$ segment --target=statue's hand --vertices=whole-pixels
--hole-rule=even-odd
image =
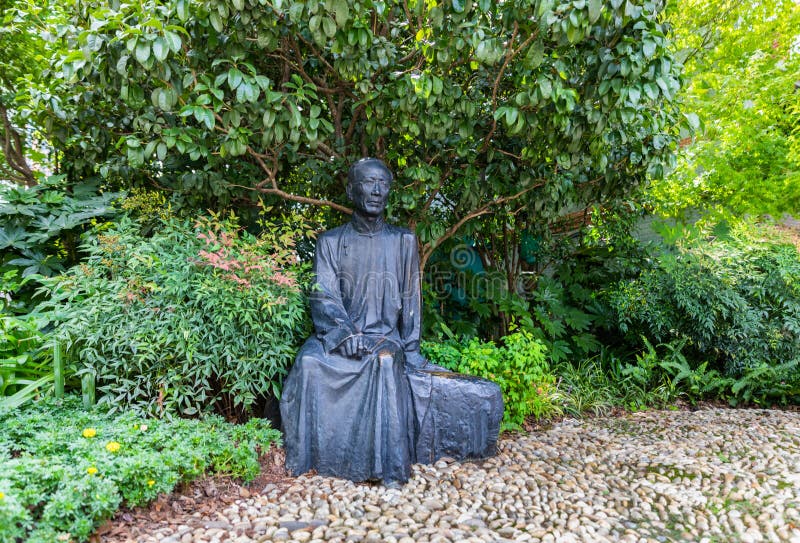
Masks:
[[[371,352],[366,344],[365,337],[359,334],[358,335],[350,336],[336,349],[339,353],[348,358],[359,358]]]

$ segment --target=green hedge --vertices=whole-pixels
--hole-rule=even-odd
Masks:
[[[68,397],[63,401],[48,400],[30,404],[15,410],[0,411],[0,542],[28,541],[32,543],[57,541],[60,535],[67,534],[70,540],[84,541],[101,522],[111,517],[121,504],[128,506],[143,505],[155,499],[159,493],[170,493],[178,482],[191,480],[205,473],[221,473],[248,480],[259,474],[258,453],[280,440],[280,433],[262,419],[253,419],[245,425],[235,426],[214,415],[200,420],[184,420],[145,419],[130,413],[113,415],[101,408],[82,410],[79,398]]]

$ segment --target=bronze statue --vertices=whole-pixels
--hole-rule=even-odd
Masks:
[[[493,455],[502,413],[502,401],[498,385],[481,379],[449,373],[427,362],[419,352],[421,321],[420,271],[416,237],[410,230],[386,224],[383,216],[394,176],[379,159],[365,158],[352,165],[348,174],[347,194],[355,206],[351,222],[322,234],[317,241],[314,264],[316,286],[310,297],[311,311],[316,333],[303,345],[285,382],[281,402],[288,470],[296,475],[314,468],[318,473],[343,477],[356,481],[380,480],[393,487],[408,480],[411,462],[431,462],[444,455],[459,458]]]

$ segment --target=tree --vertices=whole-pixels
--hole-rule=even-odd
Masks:
[[[24,108],[25,99],[32,79],[37,78],[46,64],[46,60],[41,54],[43,47],[42,40],[23,23],[26,18],[17,8],[17,0],[0,0],[0,12],[3,24],[0,28],[0,108],[0,179],[30,186],[36,183],[34,171],[29,162],[30,146],[33,128],[26,122],[25,116],[19,109],[20,104]],[[31,6],[31,13],[38,9]]]
[[[685,58],[687,86],[681,96],[684,111],[703,125],[684,154],[675,175],[654,187],[656,198],[665,213],[680,214],[686,207],[708,209],[739,215],[746,213],[800,213],[800,115],[800,7],[792,0],[734,2],[730,1],[684,0],[672,15],[679,58]]]
[[[676,141],[674,97],[679,87],[679,67],[671,54],[663,2],[635,0],[507,1],[382,1],[153,0],[142,2],[71,2],[67,10],[69,51],[56,65],[71,92],[60,101],[74,113],[55,132],[67,163],[97,169],[112,186],[144,183],[172,191],[191,205],[222,206],[250,201],[259,193],[273,200],[348,213],[343,193],[344,174],[350,161],[368,154],[384,158],[398,173],[397,189],[390,203],[389,215],[414,227],[420,239],[423,267],[440,243],[477,225],[476,218],[524,209],[532,222],[546,223],[564,212],[618,199],[671,166]]]

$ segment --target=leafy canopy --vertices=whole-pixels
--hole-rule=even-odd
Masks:
[[[290,202],[348,212],[343,193],[343,173],[352,160],[368,154],[385,158],[401,179],[389,205],[393,219],[410,224],[420,237],[423,266],[438,245],[482,215],[507,212],[512,203],[528,208],[544,221],[568,209],[621,197],[651,176],[660,176],[672,165],[677,115],[672,102],[679,88],[679,67],[671,53],[663,2],[632,0],[389,2],[377,1],[171,0],[164,2],[69,2],[64,6],[63,32],[69,51],[56,64],[57,73],[70,89],[58,105],[72,116],[55,131],[74,172],[98,172],[112,185],[148,184],[168,188],[187,204],[219,207],[249,200],[255,191]]]
[[[680,59],[685,57],[687,86],[681,96],[684,111],[703,125],[682,159],[675,175],[654,187],[654,196],[663,213],[677,215],[689,206],[729,213],[783,214],[800,212],[800,84],[800,9],[794,0],[754,1],[732,1],[686,0],[672,15]]]

